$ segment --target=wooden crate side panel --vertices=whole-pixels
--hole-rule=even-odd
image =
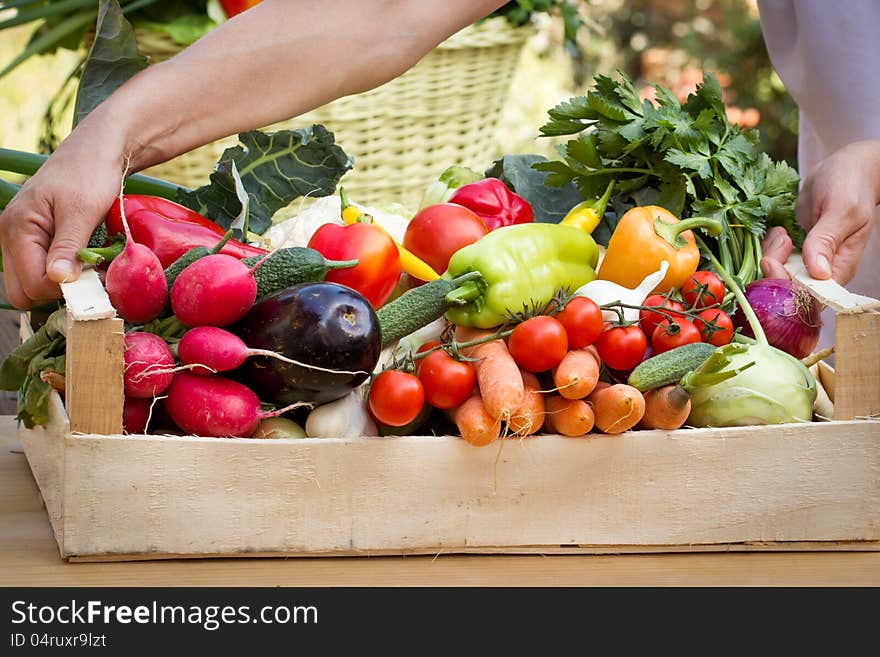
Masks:
[[[414,551],[454,551],[458,548],[540,546],[700,545],[753,542],[880,541],[880,423],[838,422],[794,426],[653,432],[571,439],[552,436],[505,442],[496,467],[499,445],[474,449],[459,439],[426,437],[338,440],[262,441],[191,438],[68,436],[67,444],[65,555],[85,555],[146,553],[169,554]]]
[[[71,430],[83,433],[122,434],[123,372],[123,321],[117,318],[74,321],[72,313],[68,312],[67,323],[67,359],[65,377],[65,402]]]
[[[880,418],[880,313],[874,312],[855,314],[840,314],[836,316],[835,393],[834,419],[840,420],[861,419],[869,417]]]
[[[19,430],[19,437],[31,470],[45,504],[51,525],[59,547],[63,547],[64,533],[64,499],[65,453],[65,438],[69,431],[69,425],[63,404],[58,394],[53,392],[50,401],[50,421],[46,427],[37,426],[29,430],[20,425]]]

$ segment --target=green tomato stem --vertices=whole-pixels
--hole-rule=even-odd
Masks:
[[[695,237],[706,252],[708,258],[719,276],[734,294],[755,336],[756,342],[764,345],[769,346],[765,333],[754,311],[746,298],[744,293],[739,285],[706,246],[699,237]]]

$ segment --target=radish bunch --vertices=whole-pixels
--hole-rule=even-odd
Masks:
[[[263,419],[278,416],[302,404],[296,404],[274,411],[264,411],[256,394],[246,386],[217,374],[235,369],[251,355],[285,357],[268,351],[248,349],[240,338],[221,328],[239,320],[251,309],[257,297],[257,286],[253,273],[269,255],[249,267],[233,256],[215,253],[195,260],[183,269],[174,281],[169,294],[164,271],[158,258],[149,248],[133,241],[121,204],[126,240],[124,250],[108,266],[105,282],[109,298],[120,316],[128,323],[143,326],[160,317],[169,304],[174,315],[188,330],[178,342],[179,365],[169,344],[177,336],[166,338],[146,330],[130,329],[124,337],[124,392],[123,426],[126,433],[144,433],[148,428],[156,401],[164,400],[159,413],[165,413],[172,423],[186,433],[203,436],[226,437],[250,437]]]

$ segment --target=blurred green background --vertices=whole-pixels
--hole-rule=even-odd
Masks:
[[[766,56],[755,0],[590,0],[581,3],[580,12],[586,26],[578,35],[584,58],[576,62],[563,47],[562,19],[536,14],[533,35],[524,51],[497,134],[501,152],[535,152],[553,156],[553,140],[535,138],[549,108],[562,100],[585,92],[595,74],[624,70],[650,93],[649,83],[660,82],[684,98],[708,69],[716,73],[724,86],[731,120],[759,128],[765,150],[774,158],[796,163],[797,110]],[[34,151],[51,149],[43,120],[48,105],[83,54],[62,49],[51,55],[34,57],[0,81],[0,146]],[[0,40],[0,68],[13,59],[29,39],[34,27],[27,25],[3,31]],[[55,129],[59,138],[69,130],[71,110],[60,113]]]

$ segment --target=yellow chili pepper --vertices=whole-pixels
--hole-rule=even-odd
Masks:
[[[586,200],[573,207],[567,214],[560,223],[563,225],[573,226],[591,234],[601,220],[605,212],[614,184],[612,179],[601,198]]]
[[[393,240],[399,251],[401,270],[418,280],[430,282],[441,277],[429,265],[402,246],[397,240]],[[350,203],[344,190],[340,187],[341,209],[341,217],[344,224],[365,223],[370,223],[387,233],[379,224],[375,223],[371,215],[361,212],[357,207]]]

